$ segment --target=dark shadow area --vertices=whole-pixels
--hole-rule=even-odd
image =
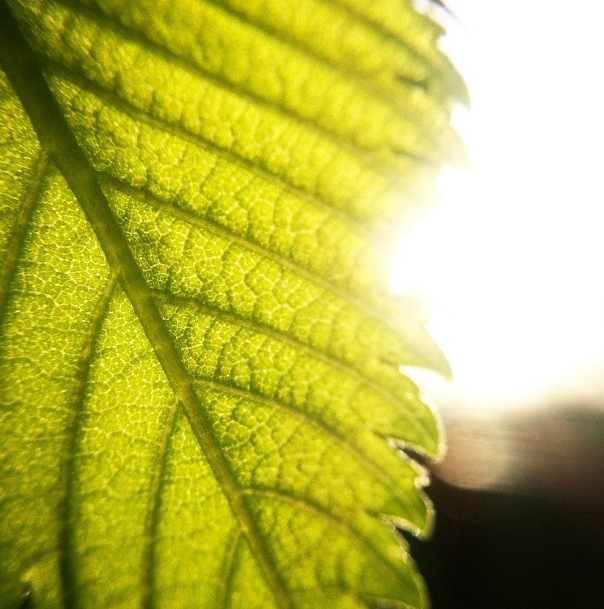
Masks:
[[[516,461],[512,463],[520,473],[514,479],[513,470],[488,489],[465,489],[446,482],[436,470],[428,493],[436,504],[437,518],[433,537],[427,541],[410,540],[412,554],[427,582],[434,609],[595,609],[604,605],[604,415],[570,411],[566,413],[544,414],[530,419],[510,423],[507,433],[516,439]]]

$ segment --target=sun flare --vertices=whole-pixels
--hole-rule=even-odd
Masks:
[[[599,108],[604,107],[604,95],[587,76],[588,57],[594,57],[596,40],[585,30],[591,26],[548,2],[532,8],[523,3],[489,3],[489,8],[462,0],[449,3],[465,29],[446,45],[460,61],[472,95],[472,110],[458,110],[453,119],[468,148],[472,168],[465,173],[445,168],[438,179],[440,202],[408,225],[391,259],[390,286],[395,293],[411,292],[426,304],[431,332],[449,359],[456,379],[447,391],[449,399],[470,408],[522,407],[548,397],[567,398],[603,390],[604,286],[600,273],[604,254],[604,189],[596,166],[604,136],[604,125]],[[558,41],[561,32],[571,32],[583,64]],[[573,68],[574,77],[585,75],[580,88],[561,81],[560,68]],[[535,30],[542,23],[547,10],[547,29]]]

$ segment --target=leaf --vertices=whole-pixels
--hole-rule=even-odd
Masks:
[[[219,608],[401,607],[426,605],[425,589],[393,525],[421,535],[428,531],[433,510],[420,490],[426,474],[401,451],[407,445],[436,459],[441,449],[437,422],[399,366],[426,366],[448,373],[446,362],[426,334],[414,308],[387,295],[381,243],[429,189],[436,170],[461,152],[448,123],[452,97],[464,98],[463,84],[435,46],[440,30],[403,0],[255,0],[148,2],[23,0],[0,4],[0,191],[1,195],[0,358],[0,597],[4,607]]]

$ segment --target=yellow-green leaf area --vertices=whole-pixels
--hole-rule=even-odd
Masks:
[[[13,0],[0,3],[0,477],[0,598],[7,608],[266,609],[426,607],[427,595],[400,531],[427,535],[434,512],[422,490],[426,473],[403,450],[406,446],[435,459],[443,447],[437,419],[401,366],[423,366],[447,374],[448,366],[413,306],[388,295],[383,247],[398,224],[431,193],[431,181],[442,165],[464,159],[458,137],[448,125],[452,104],[466,95],[459,77],[436,47],[440,29],[402,0],[250,0],[151,2]]]

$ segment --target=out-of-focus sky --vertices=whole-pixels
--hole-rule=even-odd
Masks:
[[[453,121],[467,144],[472,166],[466,174],[446,169],[438,179],[443,201],[426,216],[418,219],[404,236],[395,266],[403,273],[393,280],[399,288],[416,290],[428,306],[431,332],[449,359],[456,379],[452,384],[428,381],[428,394],[444,408],[457,407],[476,412],[524,409],[549,402],[604,399],[604,34],[604,5],[595,0],[448,0],[455,19],[439,14],[451,33],[443,42],[465,77],[472,97],[472,109],[456,111]]]

